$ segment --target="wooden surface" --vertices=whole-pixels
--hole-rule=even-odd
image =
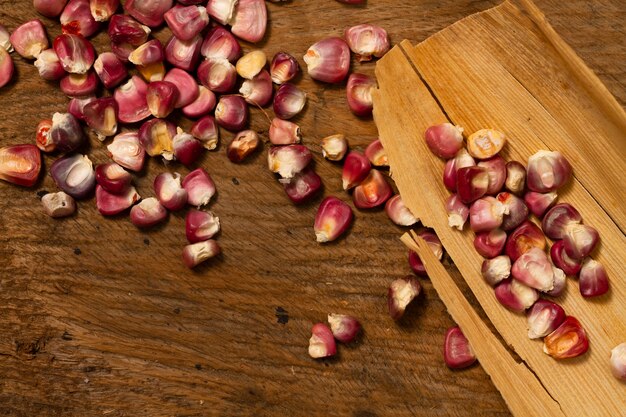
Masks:
[[[293,207],[266,167],[263,153],[240,167],[229,163],[222,147],[201,160],[218,185],[218,197],[211,207],[222,219],[223,230],[218,238],[225,254],[193,273],[181,266],[180,251],[185,241],[183,215],[171,216],[167,225],[146,233],[138,232],[124,216],[107,220],[96,214],[93,199],[79,204],[79,215],[59,222],[43,216],[36,192],[55,189],[49,176],[31,190],[0,183],[0,414],[15,416],[96,416],[300,415],[304,416],[509,415],[505,404],[479,365],[459,373],[446,369],[440,356],[444,330],[453,323],[427,280],[421,280],[426,291],[398,326],[386,314],[386,287],[391,280],[407,273],[406,250],[398,238],[404,230],[393,225],[382,211],[359,213],[349,235],[335,244],[320,246],[315,242],[311,226],[318,201],[304,207]],[[341,34],[345,26],[366,22],[377,23],[387,28],[394,43],[406,38],[418,42],[463,17],[495,5],[495,1],[412,1],[370,0],[367,8],[345,6],[330,0],[308,2],[297,0],[283,5],[269,4],[271,28],[261,46],[269,56],[283,49],[301,58],[308,46],[324,36]],[[623,106],[626,101],[626,7],[621,0],[563,2],[552,0],[538,2],[558,32],[595,71]],[[325,193],[348,198],[340,189],[340,167],[322,160],[319,140],[330,133],[345,132],[352,146],[360,149],[377,135],[372,120],[358,120],[347,111],[343,88],[314,83],[305,75],[298,84],[309,92],[309,104],[297,120],[316,157],[316,169],[324,179]],[[65,108],[66,99],[55,87],[40,80],[33,66],[16,57],[17,82],[0,91],[0,146],[32,141],[37,121]],[[324,320],[328,312],[347,312],[360,318],[366,331],[358,344],[341,348],[337,359],[314,361],[306,353],[311,324]],[[35,15],[29,1],[0,1],[0,22],[11,29]],[[167,168],[153,159],[136,181],[141,195],[150,196],[152,179]],[[253,128],[264,132],[268,125],[259,112],[253,112]],[[92,140],[95,162],[107,160],[103,146]],[[354,70],[373,74],[374,66],[354,64]],[[59,33],[58,24],[45,20],[52,36]],[[101,52],[104,36],[95,38]]]

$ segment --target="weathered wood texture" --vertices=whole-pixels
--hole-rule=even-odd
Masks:
[[[92,416],[301,415],[305,416],[508,415],[507,407],[479,365],[462,372],[451,372],[442,364],[441,349],[445,328],[453,324],[428,281],[422,280],[426,292],[400,324],[393,324],[386,314],[386,289],[390,280],[408,273],[405,250],[398,238],[403,230],[392,225],[382,211],[359,213],[348,236],[333,245],[316,245],[311,227],[317,202],[294,208],[265,166],[264,153],[240,167],[229,163],[222,147],[201,160],[216,181],[219,195],[211,207],[222,219],[223,230],[219,237],[224,255],[192,273],[180,263],[180,250],[185,241],[183,214],[172,215],[166,225],[144,234],[136,230],[124,216],[107,220],[97,214],[92,200],[80,203],[78,216],[57,222],[43,216],[36,192],[55,188],[49,175],[31,190],[0,183],[0,414],[15,416]],[[366,8],[345,6],[331,0],[295,1],[280,5],[268,3],[272,28],[261,46],[269,56],[283,49],[301,58],[308,46],[324,36],[341,34],[345,26],[366,22],[378,23],[387,28],[394,43],[406,38],[418,42],[464,16],[496,5],[496,1],[413,1],[371,0]],[[626,8],[622,0],[586,1],[539,1],[554,27],[600,77],[623,105],[626,101]],[[343,88],[314,83],[305,75],[299,83],[310,94],[306,112],[297,119],[316,158],[316,169],[324,179],[325,193],[349,198],[341,191],[340,167],[322,160],[318,139],[336,132],[346,133],[354,147],[361,148],[377,136],[373,121],[356,119],[347,111]],[[17,57],[17,81],[0,92],[0,146],[32,141],[37,122],[64,108],[67,101],[55,87],[40,80],[33,66]],[[361,318],[366,331],[358,344],[341,348],[337,360],[313,361],[305,353],[311,325],[331,312],[348,312]],[[29,1],[0,1],[0,22],[11,29],[36,15]],[[149,196],[153,177],[167,168],[152,159],[136,182],[141,195]],[[252,127],[264,133],[269,123],[255,110]],[[103,146],[92,140],[94,160],[99,163],[107,159]],[[281,324],[275,314],[279,306],[288,312],[289,322]],[[353,69],[372,74],[375,66],[354,64]],[[57,24],[44,20],[52,36],[60,32]],[[95,41],[102,52],[105,36],[99,34]],[[167,38],[165,29],[157,37]]]

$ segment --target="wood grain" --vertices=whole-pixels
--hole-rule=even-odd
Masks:
[[[404,230],[393,226],[382,211],[359,213],[348,237],[326,247],[315,244],[311,226],[317,203],[293,208],[266,167],[263,153],[240,167],[229,163],[222,147],[199,162],[210,171],[218,187],[218,197],[211,207],[224,223],[219,239],[225,254],[194,273],[184,269],[179,258],[184,239],[184,215],[172,215],[166,226],[144,233],[137,232],[124,216],[106,220],[97,214],[92,200],[80,203],[78,216],[57,222],[43,216],[36,192],[55,188],[49,175],[31,190],[0,183],[0,415],[17,416],[208,416],[297,415],[308,416],[509,415],[506,405],[480,366],[456,373],[444,367],[440,352],[445,329],[453,323],[429,282],[422,279],[426,292],[400,325],[393,324],[386,314],[385,297],[388,282],[407,273],[406,250],[398,238]],[[346,26],[370,21],[387,28],[394,43],[408,38],[416,43],[469,14],[494,6],[498,2],[462,0],[397,2],[392,0],[370,0],[366,8],[345,6],[330,0],[311,2],[297,0],[283,4],[268,4],[272,26],[261,46],[269,56],[283,49],[301,58],[309,45],[327,35],[340,35]],[[552,24],[624,105],[626,98],[626,48],[623,43],[626,10],[620,0],[562,2],[551,0],[539,2]],[[340,167],[322,160],[319,139],[333,133],[344,132],[354,147],[361,148],[378,135],[372,120],[357,119],[347,111],[343,88],[316,83],[303,75],[298,84],[310,94],[306,111],[297,120],[316,157],[316,169],[324,179],[325,195],[341,195]],[[0,146],[32,141],[37,122],[64,108],[67,101],[54,85],[40,81],[32,64],[16,57],[17,81],[0,91]],[[311,326],[332,311],[355,314],[366,328],[362,339],[352,347],[341,347],[338,359],[314,362],[305,354]],[[36,15],[29,0],[0,0],[0,22],[11,29]],[[167,168],[153,159],[137,180],[139,193],[148,197],[153,178]],[[266,136],[267,122],[259,112],[253,111],[253,127]],[[92,139],[94,161],[107,161],[103,146]],[[353,69],[373,75],[374,65],[353,63]],[[51,37],[59,33],[58,25],[44,18]],[[99,51],[105,50],[106,36],[99,35],[95,41]],[[166,40],[166,28],[156,35]]]

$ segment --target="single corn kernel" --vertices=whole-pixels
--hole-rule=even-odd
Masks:
[[[333,356],[336,354],[336,343],[334,339],[332,331],[323,323],[317,323],[312,328],[312,335],[309,341],[308,354],[315,359]]]
[[[611,354],[610,361],[612,374],[618,379],[626,382],[626,343],[622,343],[617,346],[611,350]]]
[[[380,139],[376,139],[369,144],[364,151],[365,155],[370,161],[373,166],[380,167],[389,167],[388,161],[387,154],[384,148]]]
[[[124,5],[125,11],[140,22],[150,27],[159,27],[164,21],[164,15],[173,5],[173,0],[128,0]]]
[[[157,39],[152,39],[140,45],[130,53],[127,60],[137,66],[146,66],[153,64],[162,63],[165,58],[165,52],[162,43]]]
[[[324,243],[334,241],[347,231],[351,224],[353,219],[353,214],[352,210],[346,203],[334,196],[329,196],[323,200],[319,207],[315,219],[314,228],[317,242]]]
[[[192,125],[190,132],[195,138],[202,142],[205,149],[210,150],[216,149],[219,139],[219,131],[214,117],[209,115],[200,119]]]
[[[194,163],[202,154],[203,149],[202,143],[199,141],[192,135],[183,131],[179,127],[177,135],[173,139],[173,149],[175,158],[184,165],[188,167]]]
[[[6,27],[1,24],[0,25],[0,48],[6,49],[5,50],[10,53],[14,51],[14,49],[10,41],[10,34]]]
[[[539,299],[539,293],[534,289],[514,279],[510,278],[504,280],[497,284],[494,290],[495,295],[500,304],[512,311],[522,313],[533,305]]]
[[[278,52],[273,58],[270,65],[270,71],[272,82],[276,84],[280,85],[293,79],[299,71],[299,64],[295,58],[286,52]]]
[[[344,163],[342,174],[343,189],[348,190],[360,184],[368,176],[371,169],[371,163],[364,155],[357,151],[350,151],[348,154]]]
[[[297,174],[288,182],[283,183],[283,186],[288,197],[294,204],[301,204],[311,200],[322,188],[322,183],[321,179],[314,170],[313,168],[307,166],[304,170]]]
[[[489,181],[486,193],[488,195],[494,195],[500,192],[505,182],[507,173],[506,168],[506,161],[501,156],[497,155],[494,157],[478,162],[477,166],[486,169],[489,176]]]
[[[509,278],[511,270],[511,262],[509,257],[505,255],[501,255],[490,259],[485,259],[482,264],[481,269],[481,274],[487,283],[493,287],[504,280]]]
[[[298,125],[292,122],[278,118],[273,118],[269,130],[269,140],[274,145],[287,145],[299,143],[302,139],[300,128]]]
[[[271,172],[279,174],[282,179],[289,180],[293,178],[298,173],[308,166],[312,159],[312,155],[309,149],[303,145],[284,145],[270,148],[268,152],[268,166]]]
[[[521,196],[526,187],[526,169],[524,165],[517,161],[511,161],[506,164],[506,175],[505,188],[512,193]]]
[[[425,132],[425,140],[427,145],[432,153],[441,158],[448,159],[454,158],[463,147],[463,128],[449,123],[442,123],[442,124],[431,126]]]
[[[220,26],[215,26],[207,33],[201,46],[201,55],[208,59],[226,59],[232,63],[236,62],[242,54],[241,48],[238,42],[232,34],[227,30]],[[215,1],[210,2],[208,7],[217,2]]]
[[[291,83],[283,83],[278,89],[274,97],[273,108],[276,116],[281,119],[290,119],[292,118],[302,111],[306,103],[306,93]]]
[[[253,78],[263,70],[267,63],[267,58],[265,54],[262,50],[254,50],[244,55],[237,61],[236,66],[236,72],[243,78],[249,80]]]
[[[386,202],[385,206],[385,210],[389,218],[396,224],[402,226],[411,226],[419,221],[410,211],[406,206],[403,201],[399,194],[392,197]]]
[[[564,250],[568,257],[575,259],[580,260],[590,255],[597,245],[599,241],[599,234],[596,229],[590,226],[579,224],[572,224],[565,228],[565,233],[563,237],[564,247],[563,245]]]
[[[69,74],[60,80],[60,90],[69,97],[84,97],[94,95],[99,85],[97,76],[93,70],[91,70],[84,74]]]
[[[208,204],[217,191],[214,183],[209,174],[202,168],[198,168],[186,175],[182,182],[182,186],[187,192],[187,203],[193,206],[200,207]]]
[[[24,58],[29,59],[36,59],[40,53],[49,48],[49,42],[47,36],[46,30],[39,18],[23,23],[23,24],[16,28],[10,36],[10,42],[18,54]]]
[[[508,213],[504,215],[501,227],[504,231],[509,231],[514,229],[527,219],[529,212],[528,208],[522,199],[513,194],[506,192],[501,192],[496,197],[496,199],[508,208]]]
[[[582,355],[588,350],[589,342],[585,331],[579,321],[572,316],[567,316],[560,326],[544,338],[543,352],[556,359],[563,359],[575,357]]]
[[[218,217],[211,212],[197,210],[195,209],[190,209],[186,216],[186,237],[190,243],[196,243],[208,240],[214,237],[220,231],[220,222]]]
[[[150,82],[159,81],[163,81],[166,74],[166,70],[163,61],[159,61],[154,63],[145,65],[140,65],[136,66],[137,70],[145,81]]]
[[[402,318],[408,306],[421,292],[421,286],[416,277],[409,275],[406,277],[394,280],[389,287],[387,298],[389,314],[394,321],[396,321]]]
[[[269,73],[265,70],[263,70],[252,79],[244,81],[239,91],[240,93],[247,103],[261,107],[264,107],[270,103],[274,92],[272,82]]]
[[[213,0],[208,2],[207,7],[207,11],[210,16],[211,17],[222,25],[226,25],[231,23],[235,12],[235,7],[239,0]]]
[[[361,329],[361,326],[359,322],[355,317],[348,315],[330,313],[328,316],[328,322],[332,331],[334,338],[343,343],[347,344],[353,341],[358,335]]]
[[[103,141],[108,137],[115,135],[118,129],[117,116],[117,102],[111,97],[104,97],[92,101],[85,105],[83,109],[84,118],[88,126],[95,131],[99,140]]]
[[[112,52],[107,52],[100,54],[94,63],[94,68],[99,78],[107,89],[112,89],[118,85],[127,78],[128,72],[123,62]]]
[[[186,206],[188,199],[188,192],[181,186],[180,174],[177,173],[173,174],[166,172],[167,173],[162,173],[156,176],[154,183],[154,187],[156,195],[162,205],[171,211],[178,211]]]
[[[555,203],[558,196],[556,192],[544,193],[540,193],[529,191],[524,194],[524,200],[529,209],[530,209],[531,213],[541,219],[547,210],[552,207]]]
[[[554,243],[550,249],[550,253],[553,264],[559,268],[564,271],[565,274],[573,276],[577,275],[581,269],[582,263],[580,260],[572,259],[565,253],[564,248],[564,240],[559,240]]]
[[[428,245],[437,259],[441,260],[443,256],[443,246],[437,235],[429,229],[424,229],[417,232],[417,235],[425,241]],[[417,275],[427,277],[428,275],[424,265],[417,253],[413,251],[409,251],[408,260],[411,270]]]
[[[204,262],[220,254],[221,253],[221,249],[218,243],[214,239],[187,245],[183,250],[182,256],[184,264],[191,269]]]
[[[379,58],[383,56],[390,48],[387,32],[382,28],[378,26],[369,24],[363,24],[347,28],[344,35],[350,48],[355,54],[359,62],[369,61],[374,57]]]
[[[92,36],[100,29],[101,25],[100,23],[96,21],[91,13],[90,0],[70,0],[60,16],[60,21],[63,33],[68,34],[79,35],[87,38]]]
[[[173,160],[173,139],[177,132],[176,126],[170,121],[162,119],[150,119],[144,123],[139,130],[138,135],[140,143],[145,150],[147,154],[154,157],[162,155],[166,160]]]
[[[189,118],[199,118],[207,115],[215,109],[217,100],[215,94],[205,87],[203,86],[198,86],[199,93],[197,98],[191,103],[183,107],[182,111],[185,116]]]
[[[262,40],[265,35],[267,24],[267,10],[264,0],[239,0],[235,7],[235,12],[232,19],[231,26],[232,33],[239,38],[252,43],[256,43]]]
[[[151,32],[150,28],[147,27],[138,22],[132,17],[128,15],[116,14],[111,17],[109,23],[107,32],[112,42],[116,44],[128,44],[133,47],[137,47],[147,42],[148,41],[148,37]]]
[[[247,126],[249,117],[248,112],[248,107],[244,99],[237,95],[229,95],[225,96],[221,96],[215,110],[215,119],[218,125],[228,130],[235,131],[241,131]]]
[[[567,286],[567,277],[564,272],[560,269],[552,265],[554,285],[552,290],[546,292],[549,296],[553,297],[557,297],[561,295],[565,290]]]
[[[32,145],[14,145],[0,148],[0,179],[10,183],[27,187],[31,187],[36,183],[40,173],[42,164],[40,152],[36,146]]]
[[[490,231],[477,233],[474,240],[474,246],[478,254],[485,258],[490,259],[496,257],[502,253],[507,239],[507,234],[501,229],[495,229]]]
[[[322,139],[321,144],[323,157],[330,161],[341,161],[347,153],[348,149],[348,143],[344,134],[336,134],[334,135],[328,136]]]
[[[33,5],[37,12],[47,17],[52,18],[58,17],[62,12],[66,5],[69,0],[34,0]]]
[[[503,221],[504,215],[508,213],[509,208],[495,198],[488,196],[475,201],[470,208],[470,223],[471,229],[475,232],[490,231],[501,226]]]
[[[602,264],[588,257],[583,263],[578,276],[579,278],[579,289],[582,296],[586,298],[600,296],[608,292],[609,288],[609,284],[607,271]]]
[[[127,132],[117,135],[107,147],[108,152],[113,160],[123,167],[137,172],[142,170],[145,159],[145,150],[140,144],[137,132]]]
[[[493,129],[482,129],[469,136],[467,140],[467,146],[469,154],[473,157],[481,160],[488,159],[499,153],[504,146],[507,139],[504,133]]]
[[[209,23],[209,17],[206,8],[202,6],[185,6],[177,5],[164,13],[164,18],[168,26],[174,35],[179,39],[186,41],[191,39],[200,34]]]
[[[198,78],[203,85],[215,93],[227,93],[232,91],[236,85],[237,77],[236,69],[228,60],[220,58],[215,59],[205,59],[199,66],[197,72]]]
[[[173,68],[167,72],[163,80],[164,81],[170,82],[175,85],[178,89],[179,94],[175,104],[175,108],[182,108],[194,102],[198,97],[200,93],[199,86],[190,74],[178,68]]]
[[[377,207],[385,203],[393,194],[393,190],[381,172],[375,169],[372,169],[369,174],[360,184],[355,187],[353,194],[353,201],[356,207],[360,209],[368,209]]]
[[[541,249],[535,247],[530,249],[521,255],[512,265],[511,273],[514,278],[530,287],[543,292],[551,291],[554,287],[554,271],[545,252]]]
[[[443,182],[447,189],[452,192],[457,192],[457,171],[462,168],[474,166],[476,165],[475,161],[469,154],[465,148],[461,148],[454,158],[447,161],[444,168],[443,177]]]
[[[350,63],[350,50],[347,44],[343,39],[335,37],[330,37],[317,42],[309,48],[303,58],[307,66],[308,73],[313,79],[324,82],[331,83],[339,83],[343,81],[348,74]]]
[[[41,78],[50,81],[58,80],[65,76],[66,74],[54,49],[46,49],[39,54],[34,64],[38,71]]]
[[[36,144],[42,151],[47,152],[51,152],[55,149],[55,144],[51,140],[49,135],[49,131],[51,130],[53,123],[52,119],[47,119],[41,121],[38,125],[36,133]]]
[[[1,88],[8,84],[12,80],[15,69],[13,61],[9,54],[4,48],[0,48],[0,88]]]
[[[448,223],[450,227],[455,227],[459,230],[463,230],[464,225],[468,219],[470,210],[468,206],[463,203],[458,195],[459,194],[451,194],[447,199],[445,204],[446,210],[448,214]]]
[[[446,331],[443,350],[444,354],[444,360],[447,366],[452,369],[459,369],[466,368],[474,364],[477,360],[477,359],[467,339],[464,335],[459,327],[455,326],[450,328]]]
[[[545,251],[546,241],[544,234],[538,226],[529,221],[525,221],[510,234],[505,245],[505,254],[509,256],[513,262],[517,260],[522,254],[535,247]]]
[[[190,40],[184,41],[174,36],[169,40],[165,48],[165,59],[172,65],[182,70],[189,71],[193,71],[197,66],[200,56],[200,51],[202,43],[202,38],[198,35]]]
[[[55,113],[52,119],[52,123],[46,132],[47,123],[40,124],[37,134],[37,147],[45,152],[57,151],[63,153],[68,153],[77,149],[87,141],[86,136],[78,120],[72,115],[68,113]]]
[[[553,191],[563,186],[570,179],[572,172],[572,167],[562,154],[557,151],[549,151],[541,150],[529,157],[527,171],[527,185],[530,191],[545,193]]]
[[[111,163],[103,164],[96,166],[95,173],[95,178],[98,185],[108,192],[114,194],[122,194],[128,189],[131,184],[132,178],[131,174],[122,168],[119,164],[113,162]]]
[[[229,144],[227,148],[227,157],[231,162],[238,163],[243,161],[256,150],[258,149],[260,142],[257,132],[250,130],[245,130],[237,134]]]
[[[148,85],[138,76],[133,76],[128,82],[116,88],[113,96],[118,106],[118,119],[123,123],[133,123],[141,121],[149,117],[150,113],[146,97]]]
[[[62,190],[76,199],[83,199],[89,196],[93,190],[96,183],[95,179],[95,175],[92,162],[86,155],[74,154],[74,155],[61,158],[56,160],[50,167],[50,174],[57,186]]]
[[[52,218],[60,218],[70,216],[76,212],[76,204],[74,199],[63,191],[55,193],[49,193],[45,195],[41,199],[45,213]]]
[[[467,166],[469,167],[458,168],[456,172],[456,192],[464,203],[469,204],[479,199],[485,195],[488,189],[489,183],[489,173],[485,168],[477,166]]]
[[[531,339],[543,338],[551,333],[562,324],[566,317],[564,309],[557,304],[551,301],[543,299],[539,299],[527,312],[528,336]]]
[[[175,105],[178,99],[179,92],[177,87],[173,83],[166,81],[156,81],[148,84],[146,94],[147,105],[152,115],[157,118],[165,118],[171,114],[174,111]]]
[[[133,224],[134,225],[140,228],[147,228],[152,227],[164,221],[167,217],[168,211],[160,203],[157,198],[152,197],[145,199],[132,207],[130,211],[130,219]]]
[[[133,186],[128,187],[122,194],[111,194],[99,185],[96,188],[96,205],[99,212],[105,216],[112,216],[121,213],[129,208],[142,198]]]
[[[120,0],[89,0],[90,8],[91,13],[96,22],[107,22],[116,12],[120,5]]]
[[[130,54],[134,51],[135,47],[128,43],[119,43],[111,42],[110,45],[111,50],[121,61],[125,63],[129,62],[129,58]],[[142,67],[138,67],[137,70],[142,70]]]
[[[371,116],[373,108],[372,92],[376,87],[376,82],[374,78],[364,74],[356,73],[352,73],[348,78],[346,90],[347,100],[348,105],[352,113],[360,117],[366,117]]]
[[[573,225],[580,224],[582,221],[582,217],[578,211],[571,205],[566,203],[560,203],[551,208],[545,215],[542,221],[542,228],[544,233],[550,238],[555,240],[564,238],[569,227]]]
[[[84,106],[92,101],[96,100],[96,95],[78,98],[73,98],[69,101],[68,106],[68,113],[75,117],[78,120],[84,121]]]

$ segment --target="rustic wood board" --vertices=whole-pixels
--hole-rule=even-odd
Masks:
[[[224,256],[193,274],[180,265],[179,252],[184,241],[183,216],[172,216],[166,226],[144,234],[135,230],[124,217],[104,219],[97,214],[92,200],[81,203],[78,217],[55,222],[42,216],[36,191],[55,189],[49,176],[31,190],[0,184],[0,414],[14,416],[116,416],[297,415],[308,416],[509,415],[506,405],[480,365],[459,373],[444,368],[440,352],[445,329],[453,323],[429,282],[422,281],[426,292],[400,325],[392,324],[385,313],[385,293],[389,280],[407,274],[406,251],[398,238],[404,230],[392,225],[383,212],[359,213],[348,237],[333,245],[321,247],[314,242],[311,226],[316,204],[295,209],[266,169],[263,154],[241,167],[228,163],[222,148],[201,160],[217,182],[219,196],[213,207],[225,226],[219,238]],[[340,35],[345,26],[371,21],[387,28],[394,44],[408,38],[417,43],[465,16],[496,5],[497,1],[423,0],[400,3],[392,0],[370,0],[367,8],[345,6],[330,0],[315,2],[297,0],[284,4],[268,4],[272,25],[267,39],[259,45],[271,56],[282,48],[300,57],[313,42],[331,34]],[[622,44],[625,13],[621,0],[559,2],[552,0],[539,2],[557,29],[595,71],[623,105],[626,101],[626,47]],[[316,170],[323,176],[326,193],[341,196],[340,167],[322,160],[319,139],[335,132],[346,132],[352,145],[360,149],[378,134],[372,121],[357,119],[347,112],[343,88],[315,83],[303,75],[299,84],[309,92],[310,102],[298,121],[316,156]],[[31,141],[37,122],[64,107],[66,100],[54,85],[41,82],[31,64],[17,58],[17,83],[0,91],[0,146]],[[333,310],[359,315],[365,325],[365,337],[354,347],[342,348],[337,360],[313,361],[305,353],[311,325]],[[0,21],[11,29],[36,15],[29,0],[0,0]],[[149,195],[151,180],[166,168],[152,160],[137,182],[140,193]],[[253,112],[253,128],[264,132],[268,126],[259,112]],[[100,144],[92,140],[96,162],[108,160]],[[284,307],[290,319],[286,324],[278,323],[276,308]],[[354,70],[374,74],[374,65],[354,64]],[[43,19],[52,36],[60,33],[57,24]],[[102,52],[105,38],[98,36],[95,43]],[[157,35],[166,40],[167,29]]]
[[[468,17],[414,47],[406,40],[379,62],[376,73],[380,87],[375,96],[375,116],[383,143],[388,151],[393,176],[406,203],[423,222],[436,230],[448,252],[504,341],[516,352],[548,393],[542,401],[548,404],[556,403],[565,415],[619,415],[626,407],[625,387],[611,376],[608,362],[609,350],[626,339],[626,266],[626,239],[623,232],[625,212],[620,200],[626,193],[620,177],[625,168],[626,116],[619,105],[591,74],[585,74],[583,65],[569,66],[562,55],[567,49],[552,34],[530,2],[520,9],[508,1],[494,9]],[[484,127],[492,127],[506,132],[510,139],[504,153],[505,158],[524,161],[539,149],[560,149],[575,166],[574,180],[559,194],[560,201],[571,202],[579,208],[586,222],[598,228],[604,243],[593,256],[607,267],[612,287],[609,295],[591,301],[581,298],[574,280],[569,280],[567,293],[557,299],[568,313],[579,318],[589,333],[592,345],[588,355],[559,364],[541,351],[541,342],[527,339],[525,317],[502,308],[479,273],[482,259],[472,248],[473,233],[466,229],[462,234],[448,226],[443,202],[449,193],[440,181],[444,162],[429,153],[422,134],[428,126],[448,120],[462,126],[470,133]],[[516,394],[506,385],[497,384],[516,415],[527,415],[529,403],[516,409],[524,397],[507,398],[507,394]],[[483,363],[501,358],[484,352]],[[433,279],[436,288],[444,292],[450,288]],[[462,321],[462,312],[457,310],[452,316]],[[578,58],[569,56],[570,62],[576,64]],[[543,414],[543,410],[535,409],[531,414]],[[397,112],[399,105],[406,111]]]

